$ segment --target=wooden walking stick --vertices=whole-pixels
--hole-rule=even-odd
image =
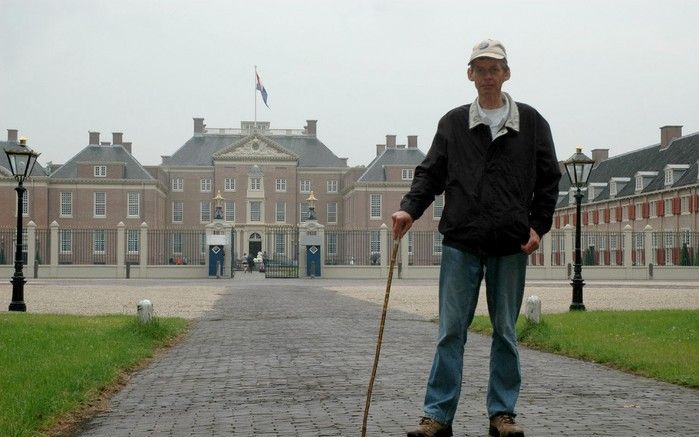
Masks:
[[[361,436],[366,437],[368,414],[370,406],[373,387],[376,375],[379,360],[380,352],[388,305],[393,272],[399,246],[400,238],[394,238],[393,248],[390,263],[382,313],[380,324],[374,359],[373,366],[369,383],[365,405]]]

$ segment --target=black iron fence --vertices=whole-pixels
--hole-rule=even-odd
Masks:
[[[115,229],[60,229],[58,237],[58,264],[65,264],[88,265],[92,264],[102,265],[115,265],[117,261],[117,244],[116,240],[117,232]]]
[[[206,263],[207,250],[205,231],[201,230],[168,229],[160,230],[155,230],[149,229],[147,234],[148,248],[148,265],[203,265]]]
[[[408,236],[408,253],[409,257],[408,264],[418,266],[441,265],[442,243],[443,236],[437,231],[409,231]]]
[[[325,232],[325,265],[379,265],[382,251],[381,242],[381,232],[378,230],[334,230]]]
[[[298,227],[292,226],[283,227],[268,228],[264,242],[262,258],[263,266],[266,278],[299,278],[299,231]]]

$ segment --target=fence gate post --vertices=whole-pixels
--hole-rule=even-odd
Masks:
[[[148,247],[148,224],[144,221],[140,226],[139,268],[140,268],[140,278],[146,278],[147,276]]]
[[[401,278],[406,278],[409,267],[409,237],[407,232],[401,240],[400,246],[400,250],[401,256],[400,255],[401,265]]]
[[[653,229],[650,225],[646,225],[644,229],[644,237],[645,265],[647,266],[652,263],[655,263],[655,254],[653,248],[653,243],[652,239],[653,235]]]
[[[625,266],[626,276],[626,280],[632,279],[632,252],[634,251],[632,233],[632,227],[627,224],[623,230],[623,265]]]
[[[545,273],[545,279],[552,279],[551,275],[552,267],[553,239],[550,232],[548,232],[542,237],[541,241],[541,245],[543,248],[543,254],[544,258],[543,262]]]
[[[51,277],[56,277],[57,275],[58,266],[59,240],[58,236],[59,232],[59,227],[58,223],[54,220],[50,225],[50,265]]]
[[[574,254],[573,231],[573,226],[569,223],[564,226],[564,235],[565,257],[565,264],[569,265],[573,265],[575,263]],[[569,272],[567,278],[570,278],[570,274]]]
[[[36,224],[30,220],[27,225],[27,261],[26,259],[27,267],[27,274],[33,273],[35,272],[36,244]],[[34,278],[38,277],[34,274]]]
[[[123,278],[126,276],[125,271],[125,225],[121,220],[117,225],[117,235],[116,248],[117,252],[116,254],[117,274],[117,278]]]

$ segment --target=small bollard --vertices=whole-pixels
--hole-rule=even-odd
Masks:
[[[525,310],[525,317],[531,322],[536,324],[540,323],[541,319],[541,299],[537,296],[530,296],[527,300]]]
[[[141,300],[137,306],[137,311],[138,319],[140,323],[144,324],[148,323],[152,321],[153,313],[153,308],[152,303],[148,300]]]

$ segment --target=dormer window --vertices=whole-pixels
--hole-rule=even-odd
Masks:
[[[93,173],[95,177],[106,177],[106,166],[102,165],[98,165],[94,166],[94,173]]]
[[[413,179],[414,171],[413,169],[402,169],[402,180],[411,180]]]
[[[630,178],[626,177],[614,177],[610,179],[609,186],[609,196],[614,197],[623,190],[630,180]]]
[[[635,192],[637,193],[645,189],[652,180],[658,176],[658,171],[640,171],[635,174]]]
[[[635,179],[635,191],[640,191],[644,188],[643,185],[643,177],[639,175],[637,175]]]
[[[673,170],[669,168],[666,168],[665,170],[665,174],[664,183],[667,187],[667,185],[671,185],[674,183],[673,180]]]
[[[686,164],[667,164],[664,169],[664,185],[669,186],[673,184],[682,177],[684,173],[690,166]]]

